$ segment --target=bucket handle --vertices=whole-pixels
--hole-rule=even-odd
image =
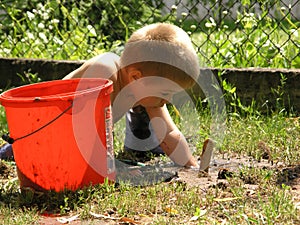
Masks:
[[[70,105],[71,106],[69,106],[57,116],[39,128],[35,130],[30,133],[14,139],[15,138],[10,137],[9,134],[10,133],[4,134],[2,135],[2,139],[10,144],[12,144],[17,141],[23,139],[36,133],[45,128],[49,125],[56,121],[58,119],[70,109],[71,109],[73,105],[73,100]]]

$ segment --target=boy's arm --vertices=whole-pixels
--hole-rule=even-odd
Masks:
[[[161,144],[160,145],[164,152],[176,163],[182,166],[191,167],[198,167],[197,160],[193,157],[191,152],[189,149],[187,141],[183,135],[176,126],[173,121],[165,104],[163,107],[157,107],[145,108],[151,120],[151,124],[156,135],[158,139]]]

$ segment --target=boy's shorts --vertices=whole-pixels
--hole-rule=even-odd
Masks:
[[[5,144],[1,146],[0,147],[0,160],[2,159],[4,160],[13,159],[13,152],[12,145],[8,143]]]
[[[159,142],[154,133],[152,126],[151,126],[149,117],[144,107],[138,106],[129,110],[126,114],[126,126],[125,139],[125,143],[124,150],[143,151],[150,151],[155,154],[165,154],[159,145]]]

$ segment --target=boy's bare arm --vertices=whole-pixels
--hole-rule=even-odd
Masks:
[[[116,73],[118,69],[117,66],[117,61],[119,60],[119,56],[115,54],[111,53],[104,53],[90,59],[86,61],[77,69],[73,71],[64,77],[63,79],[81,78],[85,77],[90,78],[102,78],[109,79],[112,75]]]
[[[183,166],[192,167],[198,167],[197,160],[193,157],[191,152],[189,149],[188,144],[182,133],[179,130],[174,123],[170,115],[166,106],[161,107],[145,108],[151,120],[151,124],[157,137],[161,144],[160,145],[164,152],[176,163]]]

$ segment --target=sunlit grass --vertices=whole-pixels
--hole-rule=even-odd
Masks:
[[[300,143],[299,137],[300,135],[299,118],[288,118],[282,115],[275,114],[270,116],[253,116],[245,118],[237,117],[233,117],[229,118],[224,142],[221,152],[235,152],[239,154],[251,156],[258,159],[261,159],[264,153],[264,149],[260,147],[260,143],[264,143],[266,147],[270,149],[270,153],[274,161],[280,161],[289,164],[296,164],[300,162],[300,153],[299,149]]]

